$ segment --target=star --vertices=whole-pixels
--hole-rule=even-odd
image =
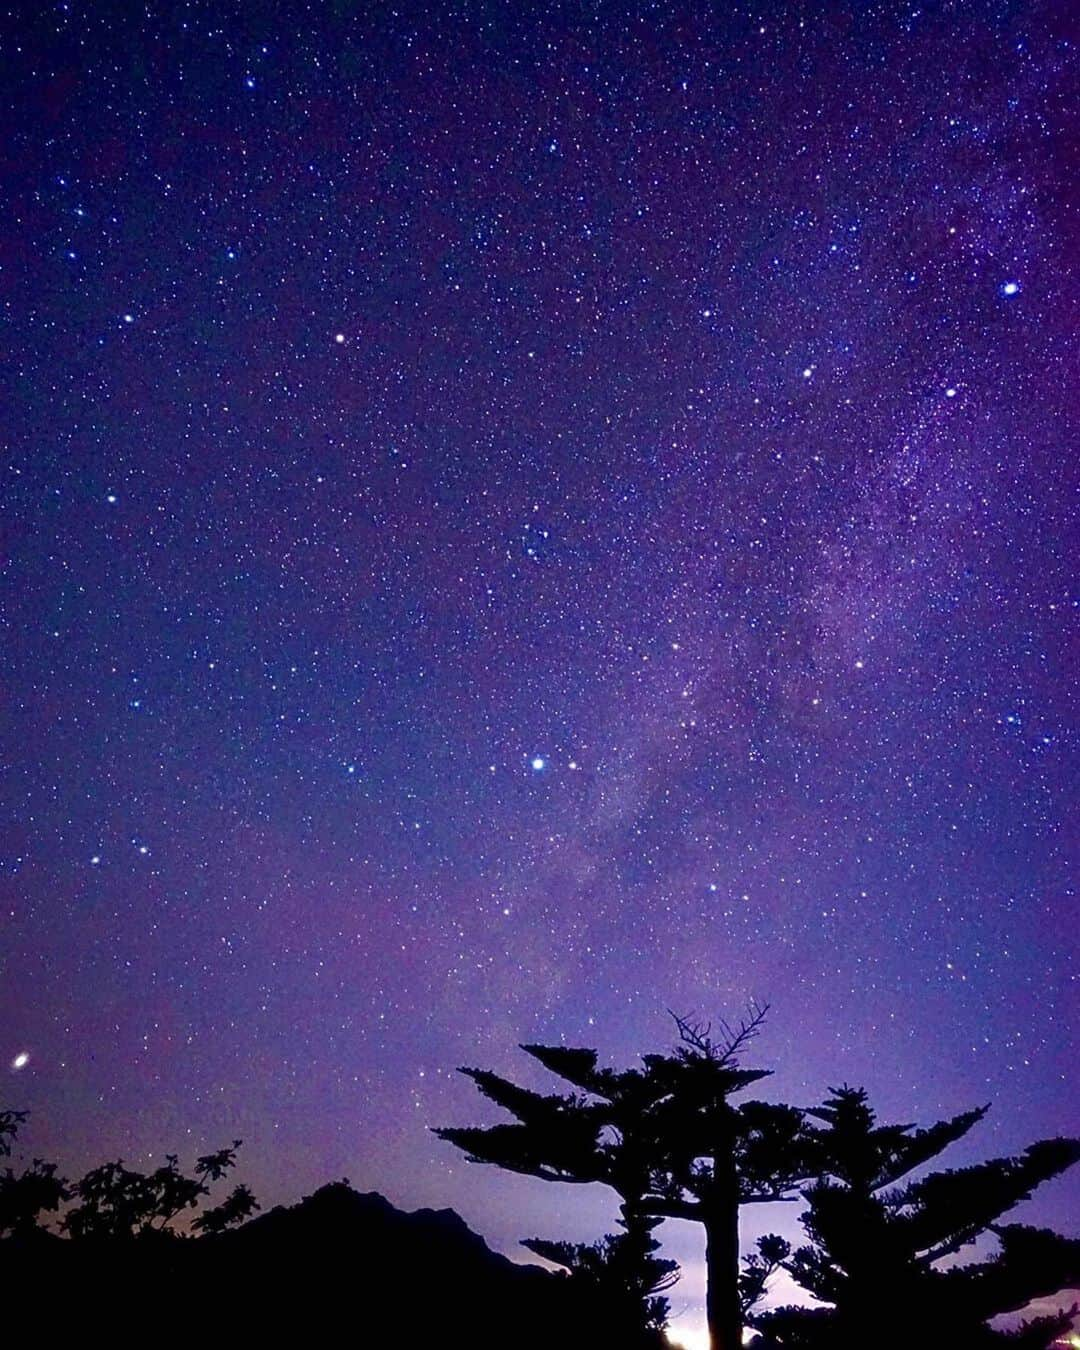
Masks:
[[[30,1057],[28,1051],[21,1051],[15,1055],[11,1063],[11,1070],[18,1071],[24,1068],[29,1063]]]
[[[273,45],[221,5],[210,28],[161,27],[150,81],[115,78],[135,7],[108,4],[74,34],[44,14],[32,41],[12,48],[13,176],[33,200],[7,220],[19,277],[4,292],[8,356],[20,379],[5,443],[5,700],[20,716],[2,754],[21,809],[1,855],[9,1076],[19,1050],[36,1117],[21,1144],[55,1141],[60,1166],[106,1158],[134,1125],[155,1150],[208,1139],[238,1110],[290,1165],[253,1146],[242,1164],[260,1198],[294,1199],[328,1180],[321,1159],[352,1156],[359,1184],[438,1206],[459,1197],[496,1240],[547,1222],[527,1195],[511,1229],[475,1178],[446,1186],[449,1150],[425,1131],[408,1150],[363,1150],[371,1131],[400,1135],[424,1064],[424,1124],[471,1124],[468,1099],[441,1095],[459,1058],[511,1067],[517,1039],[575,1037],[588,1011],[603,1062],[626,1066],[669,1040],[665,1007],[736,1018],[745,996],[785,990],[759,1054],[809,1103],[837,1074],[928,1118],[940,1086],[910,1030],[947,953],[973,998],[951,1003],[938,1057],[946,1077],[984,1033],[1019,1065],[1015,1028],[1044,1067],[1037,1092],[1020,1096],[988,1053],[985,1090],[1031,1139],[1068,1110],[1061,990],[1045,992],[1046,951],[1069,944],[1069,904],[1054,897],[1068,836],[1066,549],[1073,535],[1061,475],[1070,453],[1058,255],[1069,203],[1051,188],[1069,147],[1052,107],[1061,57],[1043,7],[971,6],[971,35],[872,6],[847,28],[713,5],[705,48],[671,5],[650,10],[649,43],[622,39],[617,5],[568,6],[555,36],[540,7],[515,6],[494,26],[445,23],[439,9],[336,5],[276,8]],[[567,1230],[603,1232],[602,1197],[566,1198]],[[69,1109],[64,1057],[93,1111]],[[249,1064],[277,1066],[246,1103]],[[159,1017],[152,1064],[131,1053]],[[840,92],[826,98],[804,70],[830,71]],[[59,72],[42,129],[39,82]],[[375,1089],[337,1110],[343,1082]],[[64,77],[78,40],[78,89]]]

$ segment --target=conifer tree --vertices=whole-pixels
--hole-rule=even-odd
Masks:
[[[622,1233],[605,1235],[599,1242],[588,1244],[525,1238],[521,1244],[543,1258],[566,1269],[572,1282],[584,1292],[591,1305],[605,1310],[613,1345],[665,1348],[664,1334],[670,1305],[663,1294],[678,1281],[678,1263],[656,1256],[659,1245],[651,1231],[661,1220],[637,1216]]]
[[[768,1071],[740,1067],[739,1056],[762,1025],[767,1009],[752,1007],[749,1018],[734,1030],[722,1023],[722,1038],[713,1040],[709,1029],[676,1017],[680,1040],[672,1053],[642,1056],[642,1069],[616,1070],[599,1068],[596,1050],[533,1045],[521,1048],[579,1091],[551,1096],[528,1090],[486,1070],[463,1069],[484,1095],[516,1117],[514,1122],[485,1127],[440,1129],[435,1133],[463,1149],[470,1159],[552,1181],[607,1184],[622,1198],[622,1223],[629,1233],[640,1216],[683,1219],[701,1224],[705,1230],[707,1283],[706,1312],[712,1350],[736,1350],[742,1343],[739,1255],[739,1211],[741,1204],[792,1198],[798,1184],[810,1174],[803,1140],[803,1114],[793,1108],[756,1101],[733,1104],[730,1098],[768,1075]]]
[[[1034,1298],[1053,1294],[1080,1279],[1080,1241],[1016,1224],[1000,1225],[997,1221],[1038,1187],[1080,1160],[1080,1139],[1049,1139],[1032,1144],[1022,1154],[905,1181],[909,1174],[966,1134],[987,1112],[984,1106],[919,1131],[910,1125],[879,1125],[863,1090],[846,1087],[835,1090],[824,1106],[806,1113],[823,1124],[810,1128],[820,1174],[804,1194],[810,1208],[801,1218],[811,1241],[782,1262],[792,1276],[828,1309],[787,1308],[755,1319],[768,1347],[826,1347],[842,1350],[874,1344],[885,1326],[891,1344],[977,1348],[1005,1343],[1045,1348],[1069,1326],[1069,1313],[1031,1323],[1009,1338],[987,1327],[990,1318],[1024,1308]],[[986,1235],[998,1239],[998,1253],[976,1263],[940,1265]]]

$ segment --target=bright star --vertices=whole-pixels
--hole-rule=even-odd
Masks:
[[[1020,289],[1020,283],[1014,280],[1010,280],[1003,283],[1000,289],[1003,296],[1010,297],[1019,293]]]
[[[17,1054],[12,1061],[11,1066],[13,1070],[17,1071],[22,1069],[28,1064],[30,1057],[28,1052],[22,1051]]]
[[[542,771],[546,765],[546,760],[542,757],[538,756],[531,759],[531,768],[536,772]]]
[[[345,335],[342,333],[336,333],[334,340],[336,344],[341,345],[345,343]]]

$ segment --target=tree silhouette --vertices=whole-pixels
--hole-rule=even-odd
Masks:
[[[1033,1298],[1049,1295],[1080,1279],[1080,1241],[1020,1225],[998,1225],[996,1221],[1048,1180],[1080,1160],[1080,1139],[1046,1139],[1030,1146],[1021,1154],[903,1182],[904,1178],[968,1132],[987,1113],[985,1106],[918,1131],[912,1125],[879,1125],[863,1091],[844,1086],[808,1115],[824,1124],[810,1128],[820,1175],[804,1194],[810,1208],[801,1219],[812,1242],[783,1259],[784,1266],[809,1293],[832,1308],[811,1310],[790,1307],[755,1319],[768,1347],[861,1347],[875,1342],[885,1318],[890,1339],[897,1344],[979,1347],[999,1344],[1004,1335],[987,1328],[988,1319],[1024,1308]],[[1007,1343],[1044,1347],[1068,1328],[1070,1313],[1029,1323]],[[941,1266],[941,1262],[987,1234],[998,1238],[998,1254],[973,1264]]]
[[[28,1112],[9,1109],[2,1109],[0,1113],[0,1156],[9,1157],[20,1126],[28,1119]]]
[[[784,1239],[776,1235],[765,1235],[759,1239],[754,1252],[744,1259],[742,1271],[739,1277],[739,1296],[742,1319],[745,1324],[752,1325],[756,1311],[763,1300],[772,1276],[782,1269],[791,1252],[790,1244]]]
[[[241,1223],[260,1207],[249,1187],[241,1183],[218,1205],[205,1210],[192,1223],[193,1232],[203,1234],[218,1234]]]
[[[541,1257],[568,1270],[572,1283],[580,1288],[591,1305],[604,1309],[612,1342],[621,1346],[666,1346],[662,1332],[667,1324],[669,1305],[663,1294],[678,1281],[678,1263],[655,1256],[659,1245],[650,1232],[657,1220],[641,1220],[626,1232],[605,1235],[598,1243],[583,1244],[531,1238],[521,1244]]]
[[[162,1166],[147,1174],[126,1168],[121,1160],[106,1163],[92,1170],[71,1188],[71,1198],[79,1202],[66,1213],[60,1228],[74,1239],[127,1239],[172,1232],[171,1224],[187,1209],[194,1209],[210,1191],[210,1183],[222,1179],[234,1166],[241,1141],[235,1140],[232,1146],[197,1159],[191,1176],[180,1171],[178,1156],[170,1154]],[[208,1211],[193,1223],[194,1229],[215,1233],[248,1217],[258,1206],[248,1187],[238,1186],[220,1207]]]
[[[736,1350],[742,1339],[739,1257],[739,1209],[742,1204],[793,1198],[798,1184],[812,1174],[804,1143],[803,1115],[793,1108],[756,1101],[733,1105],[729,1098],[768,1075],[768,1071],[740,1068],[739,1057],[759,1030],[768,1009],[752,1006],[747,1020],[734,1029],[722,1023],[720,1039],[713,1039],[710,1029],[676,1017],[679,1042],[670,1054],[642,1056],[643,1068],[620,1071],[598,1068],[596,1050],[534,1045],[520,1047],[579,1091],[549,1096],[522,1088],[487,1070],[463,1068],[482,1093],[516,1118],[515,1122],[472,1128],[442,1128],[435,1133],[462,1149],[470,1159],[551,1181],[607,1184],[621,1197],[622,1224],[629,1233],[640,1218],[676,1218],[700,1223],[705,1229],[707,1282],[706,1312],[712,1350]]]
[[[148,1174],[129,1169],[119,1160],[94,1168],[74,1185],[57,1174],[57,1165],[37,1158],[20,1174],[8,1165],[0,1173],[0,1237],[24,1238],[39,1227],[42,1213],[56,1213],[65,1202],[75,1201],[58,1226],[72,1239],[112,1240],[145,1237],[153,1233],[175,1235],[171,1225],[185,1209],[194,1209],[210,1192],[211,1183],[221,1180],[236,1164],[236,1152],[242,1142],[236,1139],[231,1146],[197,1159],[191,1176],[182,1173],[177,1155],[167,1154],[165,1164]],[[248,1187],[240,1184],[218,1205],[205,1210],[190,1226],[196,1234],[217,1234],[244,1221],[260,1207]],[[20,1127],[28,1119],[28,1111],[0,1110],[0,1157],[10,1157]]]
[[[38,1227],[41,1214],[48,1212],[56,1212],[70,1194],[67,1182],[57,1174],[57,1166],[34,1157],[31,1166],[18,1173],[9,1165],[0,1172],[0,1237],[24,1238]],[[25,1111],[1,1110],[0,1115],[0,1156],[9,1158],[20,1127],[29,1115]]]

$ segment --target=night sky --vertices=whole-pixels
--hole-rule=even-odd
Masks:
[[[808,1105],[839,1081],[864,1083],[887,1114],[922,1122],[992,1099],[992,1116],[947,1157],[955,1166],[1074,1128],[1080,914],[1075,892],[1075,516],[1075,159],[1068,150],[1078,91],[1066,7],[1039,3],[609,4],[70,4],[15,5],[2,20],[2,300],[0,1104],[33,1110],[26,1148],[79,1166],[244,1140],[242,1174],[267,1206],[342,1175],[407,1207],[452,1205],[503,1251],[529,1235],[595,1237],[612,1225],[615,1198],[471,1167],[427,1128],[496,1119],[454,1066],[476,1063],[542,1083],[515,1045],[534,1038],[593,1045],[618,1064],[672,1042],[667,1011],[736,1018],[750,996],[773,1003],[754,1059],[776,1069],[771,1095]],[[688,1263],[672,1301],[684,1327],[701,1320],[697,1233],[669,1223],[669,1251]],[[1076,1232],[1080,1177],[1051,1184],[1023,1216]],[[793,1226],[791,1206],[747,1214],[747,1231]]]

